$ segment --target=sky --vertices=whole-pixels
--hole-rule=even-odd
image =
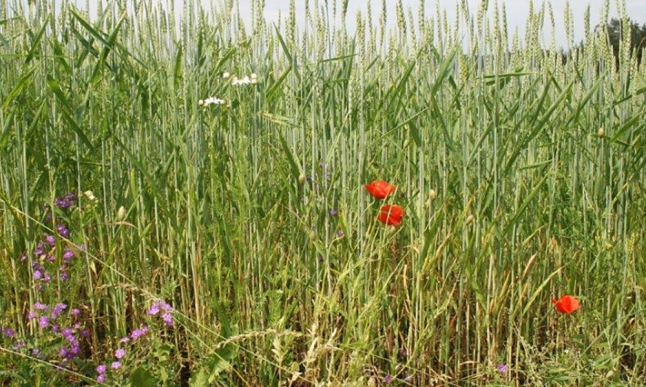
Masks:
[[[601,13],[605,0],[570,0],[569,4],[573,15],[575,44],[584,39],[584,16],[586,8],[590,4],[591,14],[591,25],[593,29],[601,20]],[[517,30],[521,38],[524,36],[525,25],[529,12],[530,0],[497,0],[499,7],[505,4],[508,18],[509,37]],[[568,44],[565,30],[564,17],[566,6],[566,0],[551,0],[554,15],[556,28],[555,39],[557,47],[567,48]],[[426,15],[434,17],[437,3],[446,10],[448,15],[448,20],[452,23],[455,17],[455,10],[459,0],[424,0],[425,4]],[[625,0],[627,15],[634,21],[640,24],[646,23],[646,0]],[[289,6],[289,0],[266,0],[265,15],[267,20],[277,20],[279,12],[286,16]],[[349,0],[348,15],[349,28],[354,28],[356,12],[360,10],[365,16],[367,0]],[[398,0],[386,0],[388,8],[388,18],[390,23],[394,24],[396,18],[395,7]],[[413,14],[417,16],[420,0],[402,0],[405,9],[412,8]],[[382,0],[372,0],[373,20],[377,22]],[[472,14],[476,14],[483,0],[466,0]],[[544,45],[549,45],[551,38],[551,24],[546,20],[544,31]],[[618,17],[617,0],[610,0],[609,18]],[[241,14],[246,10],[250,13],[251,5],[251,0],[240,0]],[[297,8],[297,14],[304,14],[304,0],[296,0]],[[534,6],[537,10],[543,1],[539,0],[533,0]],[[493,8],[494,0],[489,0],[489,8]],[[326,0],[318,0],[322,5]]]
[[[573,15],[574,33],[574,42],[577,43],[584,39],[584,16],[587,5],[591,6],[591,26],[593,27],[600,23],[602,10],[605,0],[568,0]],[[525,26],[531,0],[497,0],[499,7],[505,4],[508,18],[509,36],[513,36],[514,32],[518,32],[520,39],[524,37]],[[447,11],[448,19],[452,24],[455,19],[456,6],[461,0],[402,0],[405,9],[412,8],[413,13],[417,18],[419,2],[424,1],[427,17],[435,17],[437,4]],[[646,0],[610,0],[609,18],[618,17],[617,3],[623,1],[626,7],[627,15],[634,21],[640,24],[646,23]],[[555,40],[557,47],[569,48],[565,31],[564,17],[566,6],[566,0],[551,0],[556,25]],[[283,20],[288,13],[289,5],[289,0],[265,0],[265,10],[264,14],[267,21],[274,22],[278,20],[278,15],[282,14]],[[365,16],[367,12],[367,0],[349,0],[348,15],[348,29],[353,30],[355,26],[355,16],[358,10]],[[388,11],[388,17],[389,25],[394,28],[396,21],[395,5],[400,0],[386,0]],[[238,0],[240,11],[244,20],[250,20],[251,14],[251,0]],[[552,30],[547,18],[544,28],[543,42],[545,47],[550,46]],[[373,20],[378,23],[382,0],[372,0]],[[296,12],[300,20],[304,20],[304,0],[296,0]],[[468,6],[472,14],[476,13],[483,0],[467,0]],[[204,4],[221,4],[224,0],[200,0]],[[195,0],[175,0],[176,9],[181,10],[183,2]],[[543,0],[533,0],[535,10],[542,4]],[[72,0],[81,6],[85,4],[87,0]],[[334,0],[317,0],[321,6],[327,1],[331,4]],[[170,0],[151,0],[164,4],[168,4]],[[490,11],[493,6],[495,0],[489,0]],[[336,0],[339,8],[342,0]],[[309,0],[312,5],[316,0]],[[301,22],[301,28],[305,22]]]

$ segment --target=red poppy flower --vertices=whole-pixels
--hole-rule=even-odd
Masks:
[[[403,217],[405,214],[403,209],[401,206],[394,204],[396,205],[385,205],[381,207],[381,211],[378,215],[378,220],[388,225],[398,226],[401,222]]]
[[[558,300],[553,298],[552,302],[557,310],[558,311],[565,314],[570,314],[579,309],[580,307],[580,303],[575,297],[568,295],[564,295]]]
[[[381,180],[376,180],[372,182],[364,185],[368,192],[374,197],[378,199],[383,199],[392,194],[397,190],[397,186],[392,185],[385,181]]]

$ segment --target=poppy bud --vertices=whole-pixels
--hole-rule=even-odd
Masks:
[[[120,206],[117,213],[117,218],[119,221],[124,220],[127,214],[126,209],[123,207],[125,206]]]
[[[304,184],[306,180],[306,175],[303,173],[301,173],[298,178],[298,182],[301,184]]]
[[[604,138],[605,136],[605,131],[603,127],[600,127],[598,130],[598,137],[600,138]]]
[[[429,193],[429,197],[431,201],[432,200],[436,199],[437,195],[437,192],[433,189],[431,189]]]

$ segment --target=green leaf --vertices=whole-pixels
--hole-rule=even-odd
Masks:
[[[133,387],[153,387],[157,386],[157,381],[149,371],[142,367],[140,367],[131,373],[130,378],[130,382]]]

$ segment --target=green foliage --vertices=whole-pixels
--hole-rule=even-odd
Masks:
[[[646,372],[643,292],[646,232],[646,67],[639,60],[646,27],[604,21],[564,58],[555,47],[542,47],[540,35],[547,7],[531,12],[524,42],[508,35],[503,9],[461,10],[451,26],[440,10],[416,22],[398,5],[398,29],[388,30],[387,15],[358,17],[356,35],[343,24],[348,1],[322,12],[317,5],[308,10],[306,26],[296,22],[296,13],[270,27],[262,17],[262,2],[254,0],[252,25],[242,28],[232,0],[211,13],[188,1],[181,15],[166,12],[155,2],[112,3],[93,15],[67,4],[53,11],[44,1],[27,7],[0,8],[0,323],[16,332],[1,339],[0,385],[79,385],[97,380],[97,365],[107,365],[106,384],[138,386],[380,385],[390,377],[393,385],[570,385],[574,384],[643,385]],[[61,334],[26,317],[37,301],[51,305],[63,301],[82,312],[77,321],[66,313],[60,324],[76,321],[89,331],[79,356],[68,362],[59,353],[67,345]],[[374,218],[383,204],[400,204],[407,212],[400,227],[386,227]],[[382,201],[371,198],[362,186],[377,178],[398,186],[397,193]],[[572,315],[558,315],[550,301],[564,294],[578,296],[583,307]],[[34,254],[58,224],[65,224],[72,235],[55,237],[45,253]],[[68,210],[56,205],[67,192],[80,197]],[[36,263],[47,267],[50,283],[35,277]],[[65,247],[75,252],[76,260],[62,270]],[[142,337],[122,342],[145,325],[151,329]],[[631,47],[616,38],[631,32]],[[118,348],[126,353],[113,370]],[[43,357],[30,355],[38,346]]]

